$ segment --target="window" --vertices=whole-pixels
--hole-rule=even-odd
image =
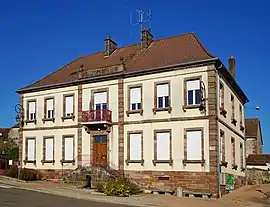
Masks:
[[[235,109],[235,104],[234,97],[235,96],[231,95],[231,103],[232,117],[234,120],[235,116],[235,110],[234,107]]]
[[[157,89],[157,108],[164,108],[169,107],[169,84],[160,84],[155,87],[157,87],[156,91]]]
[[[188,81],[187,82],[187,104],[190,105],[196,105],[200,104],[201,100],[200,89],[200,80],[190,80]]]
[[[68,95],[70,96],[65,96],[65,101],[64,112],[64,116],[66,117],[70,117],[74,115],[74,96],[72,95]]]
[[[141,161],[142,159],[142,134],[140,133],[132,133],[134,134],[129,134],[129,146],[130,160],[134,161],[138,160],[136,161]]]
[[[54,100],[52,97],[51,99],[47,99],[45,103],[46,105],[46,114],[45,118],[50,119],[54,118]]]
[[[222,83],[220,82],[219,99],[220,97],[220,108],[223,109],[224,109],[224,87]]]
[[[64,137],[63,140],[64,144],[63,142],[63,160],[66,161],[73,161],[74,159],[74,138],[73,136],[71,137]]]
[[[221,130],[220,133],[220,160],[221,162],[225,162],[225,136],[224,131]]]
[[[171,158],[171,147],[170,132],[157,132],[156,135],[156,160],[159,161],[169,161]]]
[[[34,121],[36,118],[36,101],[29,101],[28,104],[28,120],[30,121]]]
[[[44,139],[44,161],[53,161],[54,159],[54,138],[52,137],[47,137],[45,138]]]
[[[142,103],[141,98],[142,94],[141,93],[141,87],[133,87],[135,88],[130,88],[130,110],[140,110],[141,108],[141,101]]]
[[[31,161],[35,161],[36,157],[35,158],[36,153],[35,148],[36,148],[35,143],[35,138],[27,138],[26,141],[26,152],[27,158],[26,156],[26,161],[31,162]]]
[[[94,110],[106,110],[107,108],[107,92],[98,92],[94,93]]]
[[[244,154],[243,145],[244,144],[240,143],[240,167],[243,168],[244,168]]]
[[[234,167],[235,163],[235,139],[233,138],[231,138],[231,151],[232,155],[231,153],[232,158],[231,161],[232,159],[232,164]]]
[[[243,109],[241,105],[239,105],[240,119],[240,124],[243,124]]]
[[[202,131],[200,130],[194,130],[190,131],[186,131],[186,138],[187,150],[186,159],[189,160],[203,160],[202,151]]]

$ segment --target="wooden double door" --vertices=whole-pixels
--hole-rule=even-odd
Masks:
[[[95,135],[93,141],[93,165],[101,165],[106,166],[107,164],[108,149],[107,148],[107,135]]]

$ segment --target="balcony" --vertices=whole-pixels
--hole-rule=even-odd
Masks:
[[[94,125],[107,124],[111,125],[112,119],[112,112],[110,110],[106,109],[104,110],[97,110],[83,111],[82,114],[82,124],[85,125]]]

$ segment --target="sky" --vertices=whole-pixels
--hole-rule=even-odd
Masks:
[[[261,119],[265,153],[270,153],[270,119],[269,108],[270,96],[266,94],[270,88],[268,84],[270,73],[270,60],[269,56],[270,40],[269,36],[270,32],[270,1],[264,0],[240,0],[236,1],[192,0],[188,1],[180,0],[170,0],[166,1],[158,0],[115,1],[73,0],[55,0],[37,1],[27,0],[23,1],[19,0],[8,1],[0,0],[0,69],[1,73],[0,88],[0,127],[10,127],[16,123],[15,119],[16,113],[13,107],[20,101],[16,90],[38,80],[80,56],[104,50],[104,39],[109,35],[117,42],[119,47],[130,44],[138,43],[140,39],[140,26],[132,26],[135,21],[136,9],[152,10],[152,20],[150,25],[144,25],[150,27],[155,39],[178,35],[190,32],[194,32],[210,52],[219,57],[227,67],[228,57],[232,55],[236,58],[236,71],[237,81],[250,100],[245,109],[246,117],[255,117]],[[259,111],[252,109],[257,106],[261,106]],[[130,21],[130,13],[132,14],[132,25]]]

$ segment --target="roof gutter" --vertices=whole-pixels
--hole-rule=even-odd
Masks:
[[[16,91],[19,94],[30,92],[45,90],[49,89],[53,89],[61,87],[61,86],[64,87],[77,85],[83,82],[87,82],[103,80],[103,81],[109,79],[113,77],[126,76],[128,77],[134,75],[139,74],[143,72],[144,75],[153,73],[154,72],[161,69],[169,69],[177,67],[183,67],[191,65],[202,64],[213,62],[215,62],[219,60],[219,58],[215,57],[216,58],[204,59],[206,60],[193,61],[185,63],[173,64],[173,65],[157,67],[148,69],[142,69],[134,71],[125,72],[120,72],[112,74],[95,77],[91,77],[72,81],[62,83],[52,84],[44,86],[40,86],[29,88],[23,88]]]

